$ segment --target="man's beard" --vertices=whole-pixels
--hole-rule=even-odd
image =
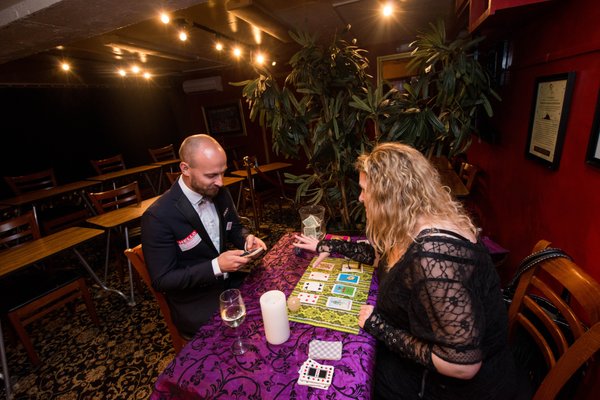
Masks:
[[[218,194],[220,187],[212,185],[213,186],[205,187],[201,186],[197,184],[195,180],[192,178],[190,184],[191,182],[191,187],[193,191],[200,194],[204,197],[210,198],[212,199]]]

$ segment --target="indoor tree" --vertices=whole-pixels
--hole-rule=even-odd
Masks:
[[[354,163],[358,155],[380,141],[399,141],[413,146],[423,151],[435,146],[446,155],[458,154],[468,148],[478,112],[482,107],[490,117],[492,113],[490,97],[498,97],[492,88],[489,76],[476,57],[477,44],[483,39],[473,39],[464,33],[452,41],[447,41],[444,23],[431,24],[431,31],[419,35],[411,45],[414,49],[410,66],[414,69],[415,79],[403,85],[403,92],[383,85],[375,88],[371,83],[372,78],[367,72],[369,64],[364,50],[351,43],[336,38],[328,45],[320,45],[312,34],[290,32],[291,37],[302,47],[289,59],[291,69],[281,87],[266,68],[257,68],[259,76],[255,79],[234,84],[243,87],[243,94],[249,106],[251,120],[259,119],[259,123],[272,131],[274,151],[287,157],[299,157],[302,153],[308,161],[308,173],[297,176],[286,173],[286,182],[298,184],[296,199],[325,205],[330,216],[347,229],[354,227],[354,220],[364,217],[357,202],[359,191]]]

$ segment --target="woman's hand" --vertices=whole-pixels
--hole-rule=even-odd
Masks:
[[[315,238],[301,234],[302,235],[293,235],[297,242],[293,243],[294,247],[310,251],[315,252],[317,251],[317,247],[319,240]],[[330,252],[321,252],[315,261],[314,260],[313,267],[318,266],[322,260],[330,256]]]
[[[361,306],[358,317],[358,325],[362,328],[364,329],[364,325],[366,321],[370,316],[374,310],[374,306],[365,304]]]

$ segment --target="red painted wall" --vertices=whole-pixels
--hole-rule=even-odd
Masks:
[[[511,251],[509,259],[502,272],[504,278],[510,277],[521,259],[527,255],[539,239],[546,239],[572,256],[577,264],[600,282],[600,169],[584,163],[600,84],[600,7],[597,0],[552,1],[511,30],[502,32],[503,37],[510,39],[514,47],[513,65],[510,69],[510,81],[501,91],[503,102],[495,107],[494,126],[499,130],[499,143],[493,144],[476,140],[468,152],[468,159],[482,168],[476,199],[479,204],[484,232]],[[569,112],[564,145],[559,170],[552,171],[524,156],[528,132],[535,78],[568,71],[574,71],[576,75],[573,97]]]

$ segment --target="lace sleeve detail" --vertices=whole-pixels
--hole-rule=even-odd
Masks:
[[[471,286],[473,265],[464,262],[469,259],[468,249],[461,246],[440,241],[424,243],[422,257],[416,257],[413,265],[414,271],[420,271],[421,276],[412,289],[409,314],[411,332],[433,345],[432,352],[444,360],[456,364],[473,364],[482,360],[481,339],[483,332],[483,306]]]
[[[367,332],[385,344],[387,348],[431,370],[435,369],[432,362],[431,353],[431,349],[432,345],[423,341],[404,330],[395,328],[385,322],[381,316],[375,310],[365,322],[364,328]]]
[[[366,264],[372,265],[375,259],[375,252],[373,247],[367,243],[359,243],[340,240],[320,240],[317,246],[317,252],[324,252],[341,254],[355,261]]]

